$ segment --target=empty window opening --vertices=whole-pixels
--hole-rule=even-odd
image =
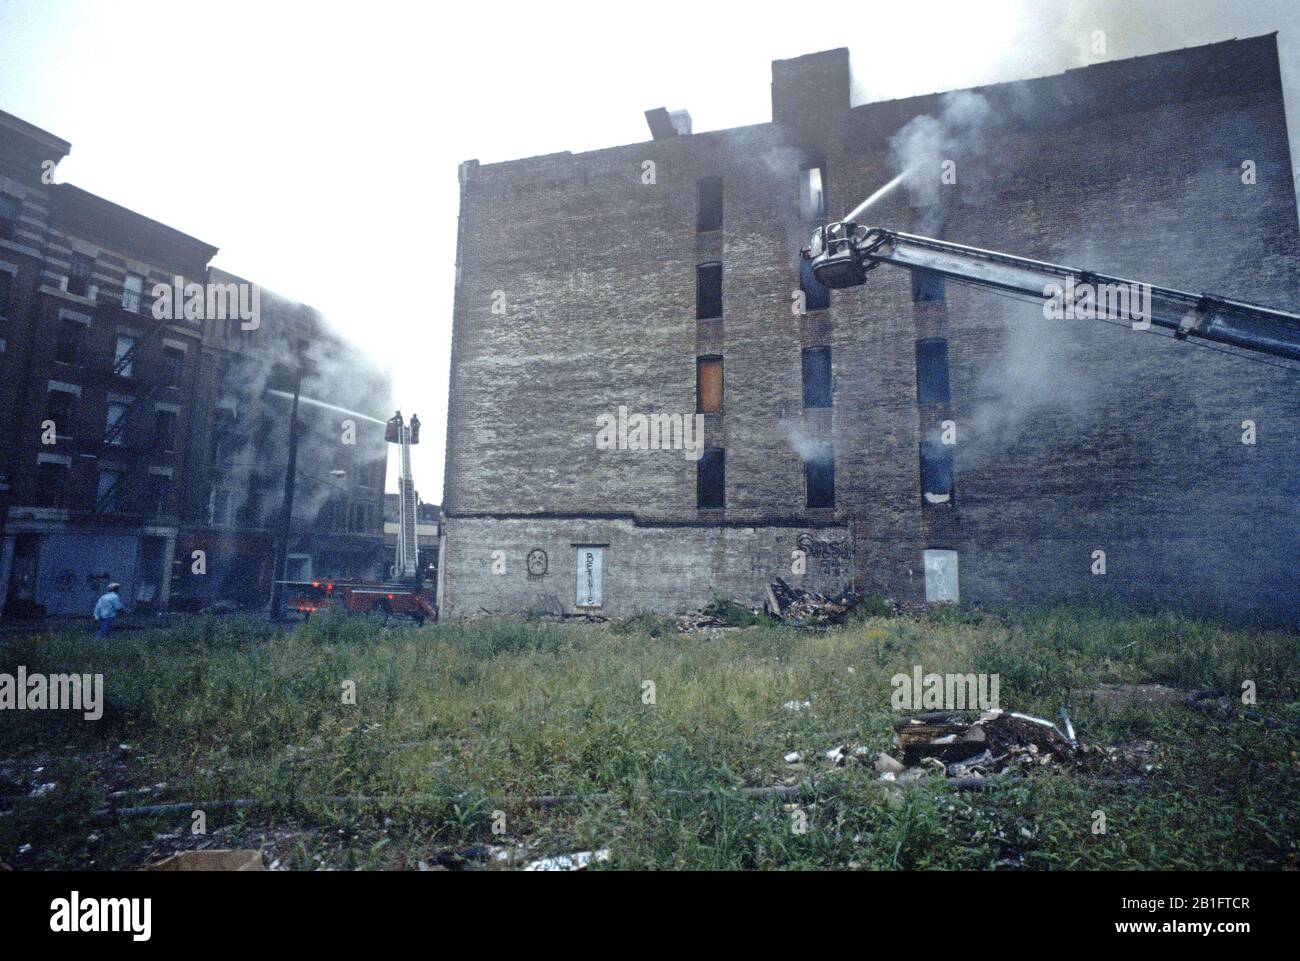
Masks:
[[[800,274],[800,287],[804,295],[804,306],[806,311],[816,311],[828,309],[830,305],[830,289],[818,281],[812,267],[811,261],[800,258],[799,266]]]
[[[79,296],[88,296],[94,265],[93,259],[85,254],[72,253],[67,286],[67,292]]]
[[[725,505],[725,450],[718,448],[705,448],[698,463],[697,472],[697,509],[723,509]]]
[[[100,513],[116,513],[119,508],[119,494],[122,476],[120,471],[111,469],[101,469],[98,478],[96,511]]]
[[[73,406],[76,398],[74,394],[59,390],[52,390],[48,393],[45,418],[54,422],[56,437],[68,438],[72,437],[72,426]]]
[[[723,407],[723,359],[719,357],[700,357],[697,361],[697,412],[710,413],[720,412]]]
[[[125,378],[133,377],[134,370],[135,348],[138,341],[136,337],[120,333],[117,337],[113,373]]]
[[[722,317],[723,304],[722,299],[722,263],[707,263],[697,266],[697,319],[714,319]]]
[[[803,350],[802,358],[803,402],[804,408],[830,408],[832,403],[831,347],[815,347]]]
[[[55,360],[67,364],[76,364],[79,358],[86,328],[81,322],[65,318],[60,323],[58,338],[56,343]]]
[[[209,498],[209,524],[213,526],[225,526],[230,523],[231,491],[211,488]]]
[[[912,295],[914,303],[941,302],[945,300],[945,279],[943,275],[932,271],[918,268],[911,271],[912,289]]]
[[[171,478],[165,475],[151,472],[147,477],[144,508],[147,514],[166,514],[171,485]]]
[[[805,462],[806,504],[807,508],[833,508],[835,504],[835,479],[834,461],[832,456],[823,456]]]
[[[937,436],[929,438],[922,442],[920,450],[923,500],[928,504],[946,504],[952,501],[954,493],[952,445],[944,444]]]
[[[185,359],[185,351],[177,347],[165,346],[162,351],[162,373],[165,385],[177,387],[181,386]]]
[[[170,452],[175,450],[175,444],[177,420],[177,415],[174,411],[160,410],[155,412],[154,435],[155,444],[159,450]]]
[[[125,445],[125,431],[127,414],[129,409],[127,404],[118,402],[108,402],[107,409],[105,439],[105,443],[121,446]]]
[[[916,367],[918,404],[946,404],[950,402],[949,365],[948,360],[948,344],[944,338],[929,338],[916,342]]]
[[[14,279],[12,275],[4,271],[0,271],[0,320],[4,319],[7,315],[9,310],[12,286]]]
[[[16,230],[22,206],[21,200],[13,195],[0,193],[0,239],[12,240]]]
[[[132,312],[139,312],[141,307],[144,277],[133,273],[127,273],[124,278],[122,308]]]
[[[66,491],[69,468],[62,464],[50,462],[38,464],[36,500],[39,506],[51,508],[62,508],[66,506]]]
[[[721,176],[709,176],[700,179],[697,183],[697,232],[703,232],[721,229],[723,222],[723,182]]]
[[[821,166],[811,166],[800,171],[800,209],[801,217],[805,219],[822,219],[825,214],[825,205],[822,172]]]

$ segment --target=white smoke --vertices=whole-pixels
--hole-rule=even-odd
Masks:
[[[928,114],[914,117],[890,139],[891,162],[907,188],[911,205],[938,216],[945,175],[954,177],[961,163],[982,156],[986,149],[988,129],[994,110],[984,95],[968,91],[957,91],[941,97],[941,109],[937,117]],[[917,228],[935,230],[941,224],[941,219],[934,226]],[[927,220],[933,215],[925,213]]]

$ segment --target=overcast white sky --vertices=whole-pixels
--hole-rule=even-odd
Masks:
[[[852,50],[856,101],[863,102],[1046,74],[1091,62],[1279,31],[1292,131],[1300,129],[1300,4],[1295,0],[908,0],[904,3],[718,2],[449,2],[237,0],[0,0],[0,107],[73,143],[59,177],[222,248],[214,264],[319,308],[393,370],[400,406],[426,424],[414,468],[423,500],[440,501],[460,160],[498,161],[564,150],[578,151],[648,140],[643,111],[656,106],[690,109],[697,132],[770,120],[770,60],[844,45]],[[1106,31],[1106,56],[1090,55],[1093,30]]]

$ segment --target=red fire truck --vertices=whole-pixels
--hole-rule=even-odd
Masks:
[[[420,576],[416,510],[417,498],[411,471],[410,446],[418,443],[420,423],[416,414],[405,424],[399,410],[386,424],[386,441],[398,444],[400,449],[399,488],[400,511],[395,561],[385,582],[351,582],[321,581],[285,583],[289,594],[288,606],[309,618],[314,611],[335,608],[351,613],[372,613],[382,615],[386,624],[392,616],[409,617],[422,624],[427,619],[437,619],[437,613],[431,590],[425,586]]]

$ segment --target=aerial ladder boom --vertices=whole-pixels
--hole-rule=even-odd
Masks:
[[[411,470],[410,446],[419,443],[419,417],[413,415],[409,424],[405,423],[399,410],[386,424],[386,441],[399,444],[400,456],[398,481],[399,489],[399,527],[396,545],[395,563],[392,570],[393,577],[403,580],[413,580],[417,578],[419,567],[417,504],[417,495]]]
[[[804,253],[819,283],[834,289],[864,285],[869,272],[882,264],[934,272],[957,281],[1013,295],[1058,301],[1068,318],[1076,316],[1074,308],[1090,297],[1093,312],[1079,315],[1108,319],[1106,308],[1125,303],[1129,309],[1123,319],[1131,319],[1138,305],[1141,322],[1172,330],[1177,339],[1192,337],[1294,360],[1300,359],[1300,315],[1208,294],[1197,294],[1123,279],[1083,270],[876,227],[865,227],[847,219],[818,228]]]

